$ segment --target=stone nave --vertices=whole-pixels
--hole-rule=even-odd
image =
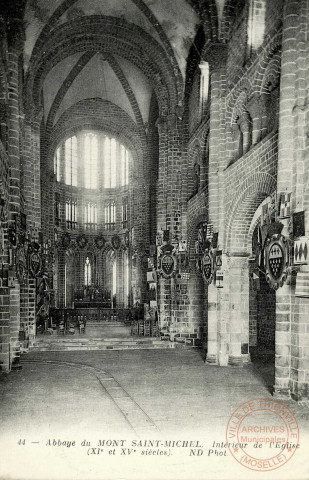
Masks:
[[[198,379],[191,384],[193,365],[201,378],[215,378],[213,396],[226,375],[237,386],[241,376],[248,385],[263,377],[270,398],[281,399],[298,408],[309,399],[309,171],[308,52],[309,0],[2,0],[0,7],[0,262],[0,379],[18,394],[22,377],[29,386],[47,362],[83,362],[95,368],[97,354],[113,369],[119,362],[120,376],[127,372],[130,384],[138,381],[140,364],[144,364],[149,378],[164,369],[167,361],[175,374],[183,368],[192,396],[198,391]],[[233,405],[228,402],[222,410],[229,412]],[[249,399],[240,394],[239,402]],[[203,394],[198,406],[203,409]]]

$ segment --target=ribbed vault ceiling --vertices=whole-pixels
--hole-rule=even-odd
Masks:
[[[168,101],[179,103],[179,85],[184,84],[187,57],[198,27],[201,22],[200,14],[203,0],[89,0],[27,0],[25,12],[26,38],[24,52],[26,74],[33,77],[31,94],[43,99],[44,118],[51,129],[58,121],[62,114],[78,102],[90,98],[99,98],[117,106],[129,115],[139,127],[148,122],[150,102],[153,94],[161,90],[164,104],[164,95],[169,97]],[[53,56],[53,47],[47,42],[57,31],[90,18],[102,18],[102,25],[94,34],[104,36],[103,45],[96,46],[93,34],[89,36],[89,43],[85,37],[84,46],[74,47],[80,35],[78,31],[67,39],[67,45],[72,44],[72,49],[66,47],[65,58],[57,58],[55,39],[55,49],[56,65],[49,61]],[[165,93],[170,88],[166,84],[169,73],[162,73],[162,67],[154,56],[154,51],[162,51],[166,56],[166,63],[175,77],[176,93]],[[118,49],[112,47],[112,34],[105,31],[104,22],[108,17],[115,21],[114,35],[120,45]],[[217,0],[218,10],[221,14],[223,0]],[[45,55],[49,63],[48,72],[44,71]],[[119,34],[126,45],[128,49],[122,49]],[[120,24],[126,25],[127,29],[125,34]],[[145,68],[141,68],[138,59],[145,64]],[[44,72],[40,82],[38,77],[40,72]],[[132,38],[126,33],[132,29]],[[139,50],[135,45],[139,38]],[[216,0],[206,0],[214,4]],[[37,84],[42,91],[37,92]],[[132,56],[128,55],[131,47]],[[133,41],[134,30],[136,36]],[[176,95],[177,99],[170,99]]]

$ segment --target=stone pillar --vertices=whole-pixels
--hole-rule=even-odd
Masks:
[[[35,316],[36,312],[36,279],[30,279],[28,280],[29,284],[28,286],[29,290],[29,317],[28,321],[29,337],[29,346],[32,346],[33,343],[35,338],[36,332],[36,320]]]
[[[294,145],[293,130],[291,127],[291,117],[295,104],[295,92],[296,70],[295,60],[296,56],[296,39],[298,26],[297,17],[297,13],[299,9],[300,0],[287,0],[284,4],[283,19],[282,42],[281,70],[280,85],[279,122],[279,139],[278,162],[278,175],[277,182],[278,192],[286,191],[291,192],[293,181],[293,167]]]
[[[224,204],[224,171],[226,167],[225,124],[225,107],[226,69],[227,49],[226,45],[212,43],[203,54],[204,58],[210,63],[210,90],[211,94],[210,103],[210,125],[209,148],[209,220],[214,226],[214,231],[219,231],[219,248],[223,248],[224,244],[225,217]],[[225,287],[222,292],[212,283],[208,288],[208,327],[206,364],[215,364],[226,365],[228,360],[227,353],[226,328],[226,313],[223,306],[223,301],[226,289]]]
[[[58,260],[57,264],[58,270],[57,274],[58,282],[58,307],[60,308],[64,308],[65,306],[65,251],[61,249],[59,249],[58,254]]]
[[[296,43],[297,54],[295,60],[295,68],[296,80],[295,89],[296,99],[293,111],[294,129],[294,151],[293,174],[294,183],[293,202],[293,211],[300,211],[305,210],[305,231],[308,238],[309,231],[309,218],[308,214],[309,204],[309,173],[309,144],[308,140],[309,126],[309,106],[308,99],[309,91],[308,80],[309,58],[308,40],[309,18],[309,6],[308,1],[302,0],[298,3],[297,20]],[[309,400],[309,298],[295,296],[292,304],[291,327],[291,356],[290,389],[291,396],[297,400]],[[303,278],[309,278],[309,265],[302,265],[297,274],[296,282]],[[292,290],[294,287],[294,280],[292,276]]]
[[[123,279],[123,252],[118,250],[116,254],[117,270],[117,295],[117,308],[123,308],[124,304],[124,299],[123,301],[124,296]]]
[[[5,287],[0,287],[0,302],[1,300],[0,309],[0,371],[6,372],[10,371],[11,364],[10,359],[10,323],[9,325],[10,312],[9,299],[10,301],[9,292],[7,286]]]
[[[278,192],[292,192],[292,212],[308,209],[307,201],[306,188],[304,181],[308,164],[308,143],[307,138],[309,121],[307,100],[308,92],[307,72],[309,63],[307,43],[308,21],[308,2],[304,0],[290,0],[285,2],[283,16],[283,28],[280,91],[279,124],[278,179]],[[293,271],[285,285],[276,292],[276,360],[275,395],[279,397],[292,396],[296,399],[308,398],[308,374],[309,370],[306,347],[308,343],[308,332],[306,326],[308,315],[308,299],[295,297],[295,272]],[[283,235],[289,236],[288,222],[284,221]],[[308,234],[308,217],[307,215],[305,229]],[[307,267],[298,267],[300,272],[305,271]],[[291,123],[293,118],[294,128]]]
[[[24,125],[23,160],[23,186],[24,210],[27,220],[27,231],[34,227],[41,229],[41,199],[40,176],[40,152],[39,148],[40,142],[40,123],[43,112],[36,112],[33,110],[27,113]],[[33,301],[35,304],[35,290],[30,286],[33,279],[27,278],[24,284],[20,286],[20,290],[21,298],[20,303],[21,327],[23,339],[21,348],[26,349],[32,343],[35,335],[35,309],[32,309]],[[44,183],[48,188],[48,182]]]
[[[226,65],[227,51],[226,45],[218,44],[211,44],[209,49],[204,54],[205,59],[210,63],[210,83],[211,87],[210,112],[209,160],[209,220],[214,226],[215,231],[219,231],[219,241],[223,246],[224,236],[224,171],[226,167],[225,158],[225,137],[226,133],[224,128],[226,111],[225,110]]]
[[[0,257],[3,275],[1,274],[4,278],[0,282],[0,371],[8,372],[10,368],[10,314],[9,314],[10,302],[7,273],[8,269],[9,256],[8,247],[8,223],[9,201],[9,164],[8,157],[0,140],[0,174],[2,182],[1,183],[1,198],[4,202],[3,209],[4,207],[3,217],[0,224]]]
[[[25,281],[20,287],[20,329],[22,336],[20,340],[21,342],[21,352],[27,351],[29,346],[29,290],[28,285]]]
[[[9,93],[8,100],[8,141],[7,152],[8,150],[10,184],[9,185],[9,226],[15,228],[15,222],[19,223],[20,215],[20,172],[21,168],[20,161],[20,114],[20,97],[21,87],[19,83],[19,58],[22,53],[23,43],[23,25],[21,20],[15,19],[9,24],[8,33],[8,89]],[[9,290],[10,306],[10,363],[18,361],[20,354],[19,336],[20,322],[20,288],[16,279],[14,287]]]
[[[291,285],[291,277],[288,282],[276,292],[276,321],[275,344],[275,383],[274,388],[276,397],[289,396],[290,386],[290,372],[291,338],[291,312],[292,308]]]
[[[234,257],[230,257],[229,264],[229,297],[230,309],[229,332],[229,364],[238,366],[249,361],[249,285],[248,262],[247,256],[245,257]]]
[[[187,198],[182,194],[183,188],[182,168],[184,159],[183,154],[183,135],[184,129],[182,124],[182,120],[175,115],[172,114],[165,117],[160,117],[157,122],[159,134],[159,160],[158,183],[157,222],[157,231],[169,230],[169,242],[175,243],[184,236],[182,221],[183,206]],[[177,300],[178,294],[178,290],[181,291],[182,280],[177,278],[167,279],[160,277],[158,284],[158,301],[159,317],[161,326],[170,325],[175,335],[182,335],[189,336],[194,333],[195,326],[191,325],[188,315],[189,310],[188,299],[184,298]]]
[[[217,289],[213,284],[208,287],[208,328],[207,345],[207,349],[206,364],[218,364],[219,360],[218,359],[219,348],[218,341],[218,314],[217,307],[218,309],[217,296]]]

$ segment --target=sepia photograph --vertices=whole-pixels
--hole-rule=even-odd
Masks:
[[[296,480],[309,480],[309,0],[0,0],[0,480]]]

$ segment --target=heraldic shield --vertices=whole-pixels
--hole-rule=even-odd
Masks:
[[[214,270],[214,263],[213,254],[211,250],[206,250],[202,259],[202,273],[205,283],[209,285],[212,283]]]
[[[175,256],[169,253],[164,255],[163,256],[161,260],[161,272],[165,278],[167,278],[171,277],[176,270],[177,266],[177,261]]]
[[[266,243],[264,253],[264,264],[266,275],[266,279],[270,286],[272,288],[276,290],[283,285],[287,278],[288,273],[289,259],[289,246],[288,242],[286,238],[280,234],[276,234],[266,240]]]

